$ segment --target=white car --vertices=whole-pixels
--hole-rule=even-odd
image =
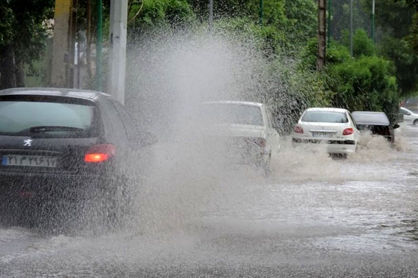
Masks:
[[[226,139],[228,156],[239,157],[239,163],[248,164],[252,164],[264,170],[267,175],[270,171],[270,164],[272,155],[276,155],[279,151],[280,147],[280,137],[278,132],[273,128],[270,113],[264,104],[255,102],[233,101],[212,101],[204,103],[200,113],[207,122],[204,125],[208,127],[206,132],[212,139],[216,137]]]
[[[292,139],[293,145],[308,144],[324,144],[327,152],[331,154],[341,154],[345,156],[349,153],[353,153],[356,151],[357,145],[359,139],[360,133],[355,124],[349,111],[345,109],[337,108],[310,108],[305,110],[294,129],[292,135]]]
[[[404,107],[400,107],[400,111],[399,111],[403,116],[404,121],[407,123],[412,123],[414,125],[418,125],[418,114],[413,112],[410,110]]]

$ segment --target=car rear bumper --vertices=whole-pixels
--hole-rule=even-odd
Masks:
[[[292,142],[293,146],[297,146],[305,144],[308,145],[308,144],[317,145],[319,144],[324,146],[325,150],[329,153],[335,153],[342,154],[355,153],[357,144],[355,140],[339,140],[317,139],[308,139],[296,138],[292,138]]]
[[[11,200],[24,198],[29,199],[37,199],[62,198],[74,200],[89,198],[97,189],[104,188],[109,180],[109,177],[105,175],[87,174],[78,175],[65,173],[61,174],[56,173],[50,174],[39,174],[33,173],[25,174],[13,172],[0,172],[0,200]]]

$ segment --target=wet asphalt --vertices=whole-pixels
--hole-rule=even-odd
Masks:
[[[280,156],[273,165],[273,176],[267,179],[245,169],[221,179],[210,177],[189,179],[183,183],[183,177],[160,179],[154,185],[164,182],[180,186],[163,197],[159,194],[149,194],[159,200],[148,199],[148,213],[140,215],[133,225],[120,231],[99,233],[86,231],[61,233],[22,226],[1,226],[0,231],[0,277],[418,277],[418,128],[404,125],[398,133],[398,142],[393,148],[380,140],[372,140],[364,145],[358,153],[344,160],[334,160],[322,154],[299,151],[284,147]]]

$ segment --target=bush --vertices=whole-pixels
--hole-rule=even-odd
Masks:
[[[186,0],[144,0],[142,4],[136,4],[130,9],[129,14],[130,12],[129,18],[134,18],[134,22],[130,22],[130,29],[135,33],[151,31],[156,28],[161,28],[176,27],[191,23],[195,20],[195,15],[191,7]]]
[[[357,29],[354,34],[353,37],[353,55],[354,57],[367,56],[371,56],[375,55],[375,49],[373,41],[369,38],[365,30],[361,29]]]
[[[334,106],[347,108],[352,111],[358,110],[385,111],[393,123],[395,121],[398,107],[399,100],[397,88],[396,78],[393,74],[395,69],[391,63],[383,58],[375,56],[363,56],[357,59],[348,60],[330,67],[328,71],[330,80],[329,83],[330,89],[336,93],[332,102]]]

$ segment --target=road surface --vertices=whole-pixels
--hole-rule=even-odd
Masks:
[[[274,175],[267,180],[248,170],[234,169],[235,174],[195,176],[180,167],[166,167],[153,182],[153,188],[161,187],[156,191],[151,190],[142,200],[142,210],[130,226],[122,231],[102,233],[87,229],[60,234],[21,227],[0,227],[0,277],[257,277],[418,277],[418,127],[403,126],[395,148],[390,147],[382,140],[374,139],[347,160],[333,160],[319,153],[307,153],[284,147],[280,159],[274,163]]]

